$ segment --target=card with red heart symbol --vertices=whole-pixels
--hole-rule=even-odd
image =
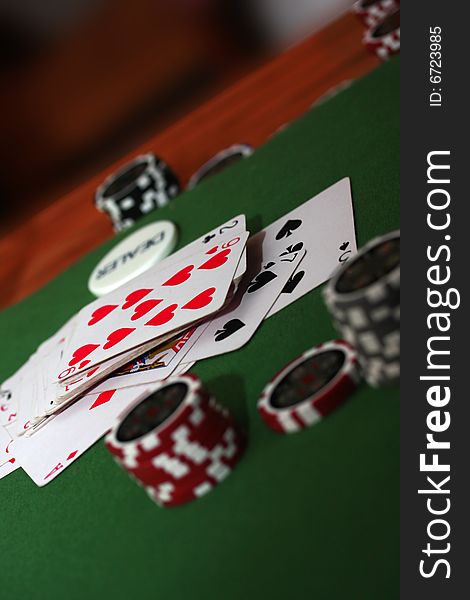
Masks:
[[[34,411],[34,405],[36,398],[36,391],[37,383],[41,375],[41,370],[43,362],[57,346],[55,345],[54,336],[41,345],[18,370],[2,383],[0,397],[0,422],[14,437],[21,421],[21,425],[29,423],[31,416]]]
[[[35,408],[36,401],[40,386],[42,362],[37,359],[37,355],[33,355],[26,364],[28,369],[28,375],[22,379],[18,387],[17,399],[18,405],[17,417],[13,425],[9,430],[13,438],[24,433],[30,427],[34,424]]]
[[[45,412],[50,415],[62,408],[62,404],[84,393],[95,395],[107,390],[146,384],[151,384],[158,380],[164,379],[171,375],[195,340],[195,333],[199,328],[194,327],[176,336],[172,336],[168,341],[151,348],[135,358],[135,349],[113,358],[82,372],[75,378],[70,378],[64,382],[53,382],[50,386],[50,405]]]
[[[38,486],[44,486],[60,474],[110,429],[116,418],[131,404],[151,392],[151,388],[139,386],[118,390],[110,390],[98,395],[85,396],[57,416],[49,423],[30,437],[20,437],[11,444],[12,453],[21,466]]]
[[[164,351],[159,347],[158,352],[154,349],[147,352],[117,370],[96,386],[87,392],[93,395],[111,389],[120,389],[140,385],[149,385],[172,376],[187,353],[208,325],[204,324],[199,327],[195,327],[181,334],[176,340],[172,339],[169,343],[162,345],[167,347]]]
[[[11,461],[9,461],[0,466],[0,479],[1,479],[5,477],[20,467],[19,462],[14,459]]]
[[[9,446],[12,441],[11,435],[7,431],[1,424],[0,426],[0,467],[4,464],[11,458],[8,451]]]
[[[164,269],[158,266],[148,271],[111,293],[89,304],[79,312],[75,329],[69,338],[56,374],[57,381],[64,380],[113,357],[152,341],[158,342],[159,338],[172,332],[177,331],[218,311],[223,305],[231,285],[246,243],[248,232],[239,232],[235,236],[229,231],[221,236],[216,244]]]
[[[241,232],[246,231],[246,216],[242,214],[233,218],[211,231],[202,236],[169,256],[159,263],[159,267],[165,268],[178,263],[183,259],[200,251],[207,250],[222,242],[228,235],[232,237]],[[234,276],[234,281],[237,281],[243,275],[246,270],[246,253],[243,252]]]
[[[15,421],[17,417],[18,406],[17,397],[17,392],[18,386],[21,382],[21,377],[14,378],[11,378],[2,384],[2,388],[0,392],[0,425],[6,427],[11,426]]]

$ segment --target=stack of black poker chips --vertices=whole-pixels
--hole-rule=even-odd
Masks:
[[[374,239],[367,244],[351,259],[335,273],[324,291],[325,302],[341,335],[356,349],[365,379],[371,385],[375,387],[398,384],[400,377],[400,233],[396,231]]]
[[[97,189],[95,197],[95,206],[110,217],[115,231],[120,231],[132,226],[140,218],[154,210],[168,204],[180,191],[180,185],[177,177],[165,162],[154,155],[150,153],[139,156],[110,176]]]

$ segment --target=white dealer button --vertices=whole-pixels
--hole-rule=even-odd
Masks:
[[[176,246],[177,238],[177,231],[175,225],[169,221],[157,221],[139,229],[127,237],[118,244],[100,261],[91,274],[88,283],[89,290],[97,296],[101,296],[114,290],[144,272],[169,255]]]

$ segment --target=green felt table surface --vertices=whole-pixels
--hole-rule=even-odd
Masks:
[[[38,488],[21,469],[0,481],[0,592],[3,598],[53,599],[111,598],[115,599],[148,598],[219,600],[306,598],[380,600],[399,597],[399,389],[375,390],[363,384],[340,409],[307,431],[282,436],[268,430],[257,414],[256,401],[265,384],[284,364],[313,345],[337,336],[321,298],[318,288],[263,323],[250,343],[236,352],[200,362],[193,369],[221,402],[230,408],[248,432],[250,446],[235,472],[213,491],[194,503],[172,509],[161,509],[114,463],[101,440],[45,488]],[[158,212],[158,217],[174,221],[180,229],[180,247],[236,214],[244,212],[253,233],[345,176],[351,177],[358,245],[399,226],[399,59],[394,59],[304,116],[244,161],[209,180]],[[115,242],[111,241],[94,251],[34,295],[0,314],[0,333],[3,344],[0,379],[10,376],[39,344],[91,298],[86,281],[95,264]]]

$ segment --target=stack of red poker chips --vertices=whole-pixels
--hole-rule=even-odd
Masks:
[[[366,31],[363,41],[364,45],[381,60],[383,61],[400,52],[400,9],[390,14],[376,26]]]
[[[313,347],[289,363],[270,381],[263,391],[257,406],[261,417],[270,428],[279,433],[290,433],[299,431],[313,425],[332,412],[348,398],[360,382],[360,374],[357,356],[353,348],[343,340],[335,340]]]
[[[352,10],[366,28],[363,39],[363,43],[365,47],[383,61],[400,52],[400,0],[358,0],[353,6]]]
[[[167,507],[186,503],[205,494],[231,473],[245,450],[245,438],[235,421],[204,389],[199,379],[190,373],[163,381],[153,393],[134,407],[117,422],[105,439],[105,444],[116,460],[138,483],[145,487],[150,497],[159,505]]]
[[[400,8],[400,0],[359,0],[353,5],[352,9],[353,13],[357,16],[363,25],[368,28],[372,28],[376,26],[385,19],[387,15],[395,11]]]

